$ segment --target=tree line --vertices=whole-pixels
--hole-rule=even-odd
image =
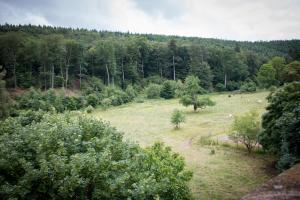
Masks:
[[[174,80],[183,80],[189,75],[196,75],[200,80],[201,87],[207,90],[219,89],[226,90],[238,89],[241,83],[250,80],[256,81],[256,74],[261,65],[265,63],[273,56],[282,56],[286,63],[300,58],[300,40],[261,42],[242,42],[211,39],[182,37],[174,36],[147,35],[113,32],[42,26],[35,26],[31,25],[19,26],[5,24],[0,26],[0,65],[4,66],[6,73],[5,79],[9,88],[28,88],[32,86],[47,90],[56,87],[81,89],[82,82],[92,77],[100,78],[107,85],[118,86],[124,89],[129,85],[135,85],[144,86],[148,79],[155,77]]]

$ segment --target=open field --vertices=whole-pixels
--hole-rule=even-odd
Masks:
[[[249,191],[258,186],[267,180],[272,176],[268,168],[271,164],[272,160],[269,156],[257,153],[250,155],[242,148],[237,148],[233,145],[224,144],[221,140],[229,131],[233,118],[229,115],[240,115],[252,109],[256,109],[259,113],[263,113],[266,105],[266,100],[267,92],[261,92],[253,94],[242,94],[234,95],[229,98],[227,94],[216,94],[210,95],[212,100],[216,101],[216,106],[194,112],[191,106],[187,108],[178,103],[178,99],[168,100],[153,100],[142,103],[133,103],[117,107],[111,108],[105,111],[98,109],[89,115],[94,118],[102,119],[109,122],[118,129],[123,132],[126,140],[134,141],[143,146],[151,145],[156,141],[163,141],[166,145],[171,146],[173,150],[185,157],[189,169],[193,171],[194,175],[190,185],[192,191],[195,199],[238,199]],[[186,123],[182,124],[181,129],[175,130],[170,122],[170,118],[172,111],[176,108],[182,110],[186,115]],[[214,146],[208,145],[203,145],[199,140],[204,138],[219,141],[219,145]],[[211,149],[215,149],[215,154],[211,154]]]

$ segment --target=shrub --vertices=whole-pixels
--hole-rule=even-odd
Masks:
[[[282,88],[271,94],[268,98],[269,105],[266,107],[267,112],[263,115],[262,120],[262,125],[264,129],[259,137],[260,143],[264,149],[277,154],[281,157],[280,158],[277,167],[282,170],[290,167],[294,164],[300,161],[300,131],[299,127],[300,121],[300,82],[295,82],[286,85]]]
[[[128,85],[125,91],[125,92],[127,96],[129,101],[132,101],[137,95],[137,94],[132,85]]]
[[[172,114],[171,119],[171,123],[175,125],[175,128],[179,128],[180,127],[180,123],[181,123],[185,122],[185,118],[184,114],[180,111],[176,109],[175,109]]]
[[[231,91],[238,90],[240,87],[240,83],[238,82],[232,81],[228,81],[226,88],[227,91]]]
[[[256,85],[252,80],[251,82],[247,82],[243,84],[240,88],[240,91],[243,92],[255,92],[256,90]]]
[[[232,132],[230,136],[234,141],[238,141],[244,144],[247,149],[250,154],[252,150],[255,147],[258,142],[258,135],[260,132],[260,122],[258,119],[258,115],[255,111],[251,111],[242,116],[238,117],[236,117],[232,126]]]
[[[176,82],[176,86],[175,89],[176,87],[175,92],[175,97],[181,97],[183,95],[184,85],[181,80],[179,80]]]
[[[98,103],[99,100],[96,94],[90,94],[86,96],[87,104],[92,106],[95,107],[99,104]]]
[[[160,96],[161,86],[157,84],[150,84],[145,90],[145,91],[147,98],[152,99],[159,98]]]
[[[92,78],[88,78],[85,82],[84,81],[82,85],[82,89],[84,93],[84,94],[88,95],[89,94],[95,93],[99,93],[103,92],[105,87],[102,80],[96,77],[90,77]]]
[[[221,83],[217,83],[215,86],[215,89],[220,92],[222,91],[226,91],[226,89],[225,85]]]
[[[17,98],[18,104],[20,109],[28,109],[37,110],[41,109],[42,105],[43,98],[42,94],[40,90],[35,90],[34,88],[30,88],[30,90]]]
[[[90,104],[86,109],[86,111],[87,113],[91,113],[94,109]]]
[[[175,81],[165,81],[165,83],[164,81],[161,89],[160,94],[160,95],[162,98],[169,99],[174,98],[175,95],[176,83]]]
[[[121,134],[113,128],[103,122],[85,118],[76,118],[65,115],[50,115],[46,114],[40,122],[22,126],[17,118],[9,118],[0,123],[0,161],[1,181],[0,196],[4,199],[127,199],[152,199],[156,198],[167,199],[191,199],[191,194],[187,183],[191,178],[191,172],[185,170],[184,159],[169,148],[159,143],[147,148],[143,149],[136,145],[123,142]]]
[[[106,98],[102,100],[101,103],[103,109],[105,109],[109,108],[112,104],[112,100],[110,98]]]

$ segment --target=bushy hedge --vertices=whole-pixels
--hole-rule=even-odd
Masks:
[[[191,177],[191,172],[185,170],[185,164],[183,158],[158,142],[150,148],[143,149],[136,145],[123,142],[121,134],[104,122],[85,118],[76,118],[63,115],[46,114],[37,120],[33,120],[24,126],[20,117],[6,119],[0,123],[0,170],[1,174],[0,183],[0,195],[2,199],[171,199],[191,199],[191,194],[187,184]]]
[[[49,111],[54,109],[58,112],[77,110],[90,106],[95,107],[99,105],[105,107],[116,106],[133,101],[137,94],[133,87],[134,86],[129,85],[124,92],[119,88],[110,86],[108,87],[104,87],[100,90],[100,86],[97,84],[92,86],[87,85],[84,87],[91,88],[99,88],[95,91],[83,91],[84,96],[67,96],[63,94],[58,95],[51,89],[44,93],[39,90],[32,88],[21,96],[17,98],[18,105],[17,108],[23,110],[21,109],[40,110]],[[98,93],[97,91],[102,91]]]
[[[252,81],[250,81],[245,83],[240,87],[240,91],[243,92],[255,92],[257,88],[256,89],[256,84]]]
[[[147,88],[145,88],[145,93],[147,97],[147,98],[151,99],[155,99],[160,97],[161,88],[163,88],[160,85],[156,84],[149,84]]]
[[[39,90],[37,90],[33,88],[30,89],[30,90],[19,97],[17,98],[18,106],[19,110],[20,109],[41,110],[48,111],[52,110],[54,108],[59,112],[63,112],[67,110],[77,110],[86,107],[87,105],[85,98],[81,96],[66,96],[62,94],[60,95],[56,95],[54,91],[55,90],[50,89],[45,93],[43,93]]]

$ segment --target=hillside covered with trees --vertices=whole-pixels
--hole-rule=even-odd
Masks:
[[[275,56],[282,56],[284,64],[289,63],[293,60],[300,60],[300,40],[246,42],[248,41],[235,41],[190,37],[170,36],[146,34],[137,34],[56,27],[25,25],[11,25],[5,24],[0,26],[0,63],[6,71],[5,80],[9,88],[28,88],[33,86],[41,89],[45,89],[61,87],[75,89],[81,88],[83,83],[93,77],[100,78],[105,85],[117,85],[124,90],[129,84],[138,87],[144,87],[148,81],[160,79],[184,80],[187,75],[195,75],[200,79],[202,87],[207,90],[237,90],[243,82],[252,80],[257,83],[256,74],[261,66]]]

